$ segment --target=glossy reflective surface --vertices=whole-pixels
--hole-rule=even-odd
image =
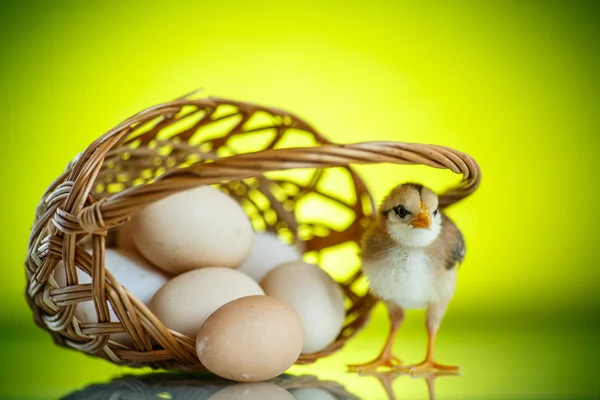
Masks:
[[[348,397],[371,400],[429,399],[431,392],[435,399],[596,399],[600,394],[600,387],[594,362],[600,358],[596,315],[558,314],[546,317],[538,315],[527,318],[512,316],[472,316],[467,319],[449,314],[440,334],[438,354],[441,362],[455,363],[462,366],[461,376],[426,376],[414,377],[398,374],[372,374],[361,376],[345,372],[344,365],[371,358],[378,352],[384,338],[382,328],[385,324],[384,314],[379,308],[372,324],[342,351],[313,365],[293,367],[289,374],[301,377],[281,377],[271,382],[303,400],[315,397],[315,391],[295,391],[291,389],[334,387]],[[139,390],[150,398],[171,398],[200,399],[209,398],[233,383],[204,374],[195,376],[175,374],[162,374],[116,367],[106,362],[55,346],[45,333],[32,326],[17,333],[8,329],[2,333],[1,352],[6,361],[3,373],[2,398],[55,399],[93,398],[90,393],[101,393],[98,398],[118,398],[125,392]],[[407,363],[419,362],[426,348],[422,314],[411,313],[395,344],[396,353]],[[285,399],[287,394],[269,385],[255,388],[251,385],[244,387],[232,387],[214,399],[252,399],[254,389],[267,400],[269,395]],[[382,383],[387,384],[394,397],[390,397]],[[332,400],[322,392],[323,400]],[[86,397],[80,397],[83,389]]]
[[[383,372],[370,375],[379,381],[385,393],[381,394],[374,393],[364,394],[360,397],[349,391],[336,381],[319,379],[311,375],[285,375],[266,382],[248,383],[235,383],[207,374],[190,375],[186,374],[156,373],[141,375],[130,375],[117,378],[107,383],[93,384],[64,396],[61,400],[98,400],[102,399],[121,400],[136,398],[136,400],[155,399],[159,398],[177,400],[205,400],[242,400],[352,400],[382,398],[392,400],[398,398],[393,388],[395,380],[404,375]],[[441,374],[430,374],[412,379],[424,381],[428,398],[432,400],[436,399],[435,385]]]

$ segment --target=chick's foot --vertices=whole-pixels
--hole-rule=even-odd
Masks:
[[[383,354],[374,360],[368,363],[360,364],[348,365],[348,371],[360,373],[365,372],[375,371],[379,369],[384,368],[392,370],[400,369],[403,365],[402,361],[392,354]]]
[[[457,366],[451,366],[440,364],[432,360],[426,360],[419,364],[410,365],[403,368],[404,371],[410,372],[411,375],[417,375],[426,373],[437,372],[443,372],[453,374],[458,374],[461,368]]]

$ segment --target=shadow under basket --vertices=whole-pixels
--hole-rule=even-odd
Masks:
[[[447,169],[464,176],[460,184],[440,195],[440,207],[446,207],[470,195],[479,186],[480,172],[477,163],[466,154],[443,146],[387,142],[370,142],[342,145],[329,142],[307,123],[288,112],[247,103],[215,98],[195,99],[186,97],[141,111],[100,137],[73,160],[47,190],[38,206],[29,242],[26,264],[27,280],[26,297],[39,326],[51,333],[56,343],[123,365],[182,371],[200,371],[204,369],[197,358],[194,339],[168,329],[104,268],[104,254],[113,231],[147,205],[177,192],[203,185],[215,185],[236,199],[247,213],[257,231],[269,230],[316,260],[322,252],[335,246],[351,243],[356,245],[375,211],[373,200],[365,184],[349,165],[379,163],[418,164]],[[301,355],[297,363],[311,363],[338,350],[365,325],[376,301],[360,282],[360,265],[344,265],[337,277],[347,299],[347,316],[344,328],[335,341],[319,353]],[[321,203],[334,204],[350,216],[347,222],[308,219],[297,209],[303,205],[313,208]],[[93,300],[98,320],[90,323],[75,318],[76,304]],[[52,273],[61,260],[65,266],[67,285],[59,287]],[[131,343],[127,346],[109,339],[114,333],[127,333]],[[91,276],[91,284],[78,284],[77,270]],[[109,309],[113,310],[120,321],[110,321]],[[88,241],[89,252],[80,244]]]

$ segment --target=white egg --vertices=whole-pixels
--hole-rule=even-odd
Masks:
[[[319,388],[301,388],[299,389],[294,389],[290,390],[290,392],[296,400],[339,400],[329,392],[323,389]]]
[[[248,383],[229,386],[221,390],[210,397],[209,400],[290,400],[294,400],[294,397],[286,390],[274,384],[263,382],[258,383]]]
[[[209,186],[202,186],[177,193],[149,205],[132,218],[131,236],[137,248],[143,256],[158,267],[170,273],[177,274],[199,268],[216,266],[234,268],[240,265],[251,251],[254,232],[247,216],[237,202],[219,190]]]
[[[298,250],[294,247],[284,243],[278,238],[276,234],[269,232],[260,232],[254,234],[254,241],[252,249],[249,255],[238,269],[240,271],[245,273],[257,281],[261,281],[271,270],[278,266],[287,262],[302,260],[302,256]]]
[[[136,253],[120,249],[107,248],[105,251],[105,265],[107,270],[114,276],[116,280],[130,292],[140,301],[147,306],[156,291],[167,282],[168,278],[163,272],[153,267],[145,260]],[[75,314],[76,318],[83,322],[94,322],[98,320],[95,308],[91,300],[77,305]],[[57,283],[61,287],[66,286],[66,275],[64,265],[61,260],[54,272],[54,277]],[[91,283],[91,277],[81,270],[77,268],[78,284],[85,284]],[[128,342],[128,334],[111,335],[111,339],[117,339],[121,342]],[[118,322],[119,320],[117,316],[112,309],[111,303],[108,303],[111,322]]]
[[[301,318],[304,336],[303,354],[315,353],[324,349],[336,339],[344,324],[345,318],[344,295],[340,286],[326,273],[316,265],[299,262],[291,262],[280,266],[271,271],[262,281],[261,285],[266,294],[282,300],[291,306]]]
[[[254,295],[265,295],[259,284],[246,275],[236,270],[219,267],[213,267],[189,271],[173,278],[156,293],[149,304],[149,308],[166,327],[191,338],[196,338],[198,332],[208,317],[220,307],[225,304],[239,298]]]

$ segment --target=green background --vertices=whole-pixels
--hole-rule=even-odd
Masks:
[[[391,140],[448,145],[473,155],[481,165],[484,180],[478,192],[449,211],[464,233],[468,249],[457,292],[439,336],[439,361],[463,365],[463,376],[438,379],[438,398],[593,398],[600,393],[595,363],[600,357],[597,328],[599,297],[598,212],[600,69],[600,12],[595,2],[567,1],[279,1],[104,1],[2,2],[0,6],[0,75],[2,216],[0,289],[2,378],[0,398],[25,397],[55,398],[95,382],[103,382],[129,371],[54,345],[47,334],[35,327],[23,295],[25,283],[23,262],[35,207],[46,186],[96,137],[137,111],[202,87],[207,94],[255,102],[292,111],[307,120],[334,142]],[[342,352],[309,367],[295,367],[294,373],[314,373],[340,381],[350,391],[367,399],[386,398],[375,379],[344,374],[344,363],[367,360],[378,352],[388,327],[384,311],[378,308],[369,327]],[[416,167],[382,165],[359,168],[378,201],[398,181],[420,179],[438,190],[458,179],[450,173]],[[401,358],[414,362],[423,356],[425,343],[422,312],[412,312],[396,343]],[[398,398],[427,398],[423,380],[401,377],[395,385]]]

